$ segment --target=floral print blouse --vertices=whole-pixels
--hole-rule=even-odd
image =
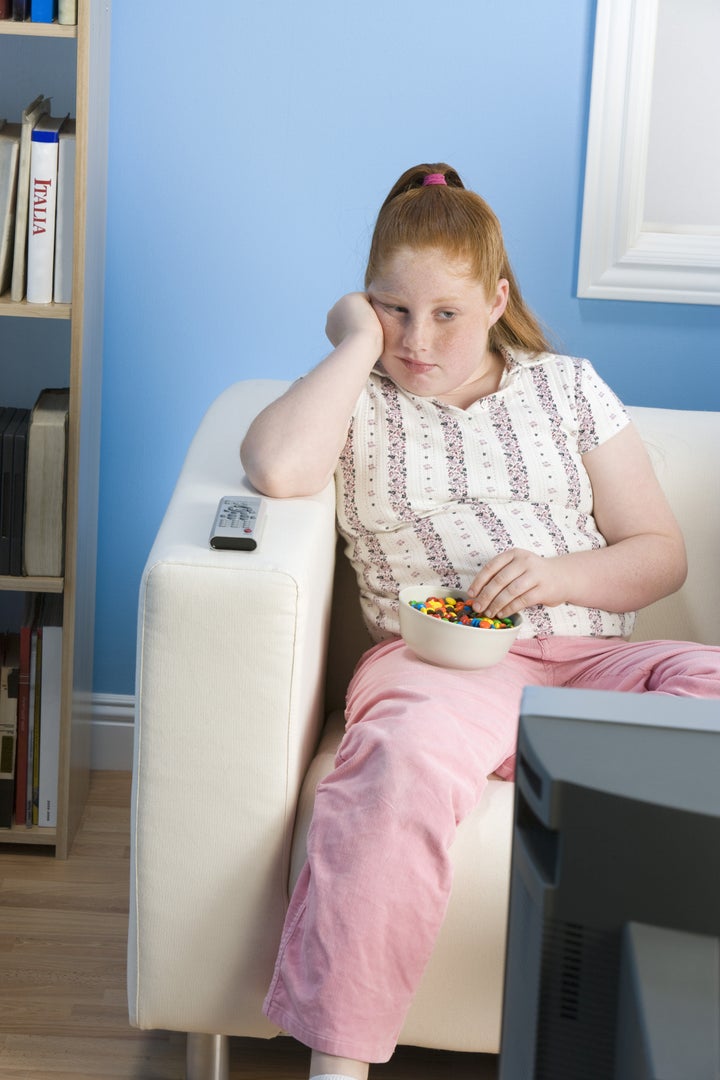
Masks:
[[[398,634],[397,598],[400,588],[416,583],[466,589],[483,563],[511,545],[549,556],[606,546],[593,517],[592,491],[582,455],[619,432],[630,420],[622,404],[585,359],[549,354],[533,356],[505,351],[505,371],[498,390],[465,409],[407,393],[380,370],[373,371],[357,403],[336,474],[338,526],[359,580],[364,617],[374,641]],[[525,610],[523,636],[557,635],[629,636],[635,613],[621,614],[566,604],[555,607],[536,606]]]

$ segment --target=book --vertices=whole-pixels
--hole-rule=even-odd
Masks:
[[[76,141],[75,120],[67,119],[61,130],[58,152],[58,163],[53,300],[57,303],[70,303],[72,298],[75,176],[75,153]]]
[[[18,168],[16,210],[11,285],[11,300],[18,302],[24,300],[26,287],[27,231],[29,200],[29,186],[32,130],[40,117],[50,112],[50,99],[40,95],[24,109],[22,114],[20,152]],[[14,19],[26,16],[16,16],[14,11]]]
[[[14,442],[15,432],[20,421],[22,410],[18,409],[12,409],[2,432],[2,444],[0,474],[0,575],[8,575],[10,568],[10,542],[12,526],[12,493],[14,454]]]
[[[0,574],[22,574],[22,533],[23,529],[26,446],[29,415],[29,410],[14,409],[2,433],[2,462],[0,468]]]
[[[41,697],[42,643],[42,627],[36,624],[33,629],[31,656],[31,710],[32,754],[28,762],[28,781],[26,827],[37,826],[39,818],[39,757],[41,733]]]
[[[69,389],[46,389],[41,392],[32,410],[28,431],[25,488],[25,513],[23,547],[23,573],[32,576],[62,576],[64,560],[64,537]]]
[[[18,169],[20,148],[21,125],[13,123],[0,124],[0,295],[4,294],[10,286],[15,229]]]
[[[48,23],[53,22],[57,14],[57,0],[31,0],[31,19],[35,22],[44,22]]]
[[[28,16],[30,12],[30,0],[12,0],[12,16],[15,21],[24,21]]]
[[[58,7],[58,22],[61,24],[77,24],[77,0],[59,0]]]
[[[0,0],[0,20],[3,20],[11,18],[12,12],[12,5],[11,0]]]
[[[17,734],[14,802],[15,806],[15,825],[26,824],[27,772],[29,737],[30,677],[30,659],[32,628],[29,623],[20,628],[19,639],[19,667],[17,713]]]
[[[31,159],[29,192],[26,295],[29,303],[51,303],[53,296],[53,285],[59,132],[66,118],[43,115],[37,122],[31,133]]]
[[[42,637],[42,650],[40,684],[40,730],[38,796],[38,825],[42,827],[55,827],[57,823],[58,780],[59,758],[61,700],[62,626],[43,625],[41,629]]]
[[[18,576],[23,573],[25,488],[28,432],[31,413],[28,409],[19,410],[20,414],[17,424],[14,429],[12,479],[10,496],[11,504],[9,575]]]
[[[11,828],[13,815],[17,728],[17,709],[19,662],[19,639],[17,634],[5,634],[2,640],[2,658],[0,662],[0,828]]]
[[[0,565],[2,565],[4,551],[3,534],[3,517],[5,497],[4,496],[4,476],[3,465],[5,440],[4,436],[10,421],[14,418],[15,410],[10,407],[0,408]],[[9,566],[9,547],[8,549],[8,568]],[[9,497],[9,481],[8,483],[8,499]]]

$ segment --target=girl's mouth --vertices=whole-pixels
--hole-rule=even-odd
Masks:
[[[419,374],[428,372],[436,366],[431,363],[426,363],[406,357],[398,357],[403,365],[408,371]]]

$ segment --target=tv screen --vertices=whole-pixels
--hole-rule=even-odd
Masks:
[[[663,695],[531,687],[524,692],[519,729],[511,883],[499,1080],[719,1080],[720,1068],[720,702]]]

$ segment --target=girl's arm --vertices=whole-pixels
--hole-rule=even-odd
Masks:
[[[252,484],[266,495],[279,498],[314,494],[321,490],[331,478],[345,442],[352,413],[370,372],[383,351],[383,335],[381,325],[365,294],[353,293],[341,298],[328,314],[326,333],[335,348],[316,368],[292,385],[283,396],[272,403],[254,419],[242,443],[240,452],[243,465]]]
[[[637,610],[677,590],[686,578],[687,566],[683,536],[659,484],[638,431],[631,423],[609,440],[585,454],[583,460],[592,484],[595,522],[609,546],[596,550],[546,558],[520,549],[510,549],[489,561],[475,579],[469,591],[476,608],[502,617],[536,604],[554,605],[569,603],[619,612]]]

